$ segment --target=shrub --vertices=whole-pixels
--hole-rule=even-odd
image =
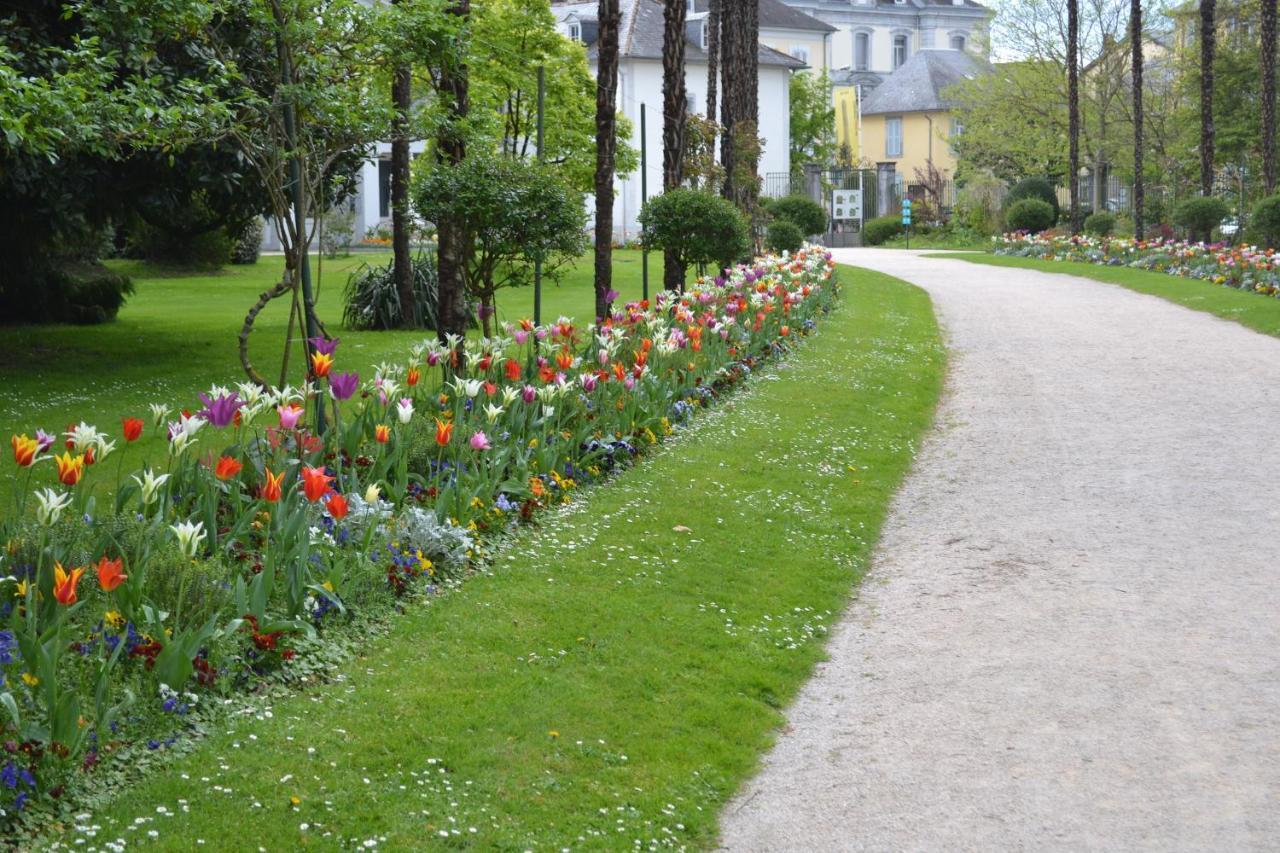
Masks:
[[[1227,204],[1220,199],[1212,197],[1194,197],[1185,200],[1177,205],[1174,212],[1174,223],[1186,229],[1191,240],[1206,242],[1211,240],[1213,230],[1218,227],[1229,211]]]
[[[1251,215],[1250,230],[1252,241],[1261,246],[1273,248],[1280,248],[1280,193],[1263,199],[1254,207]]]
[[[361,330],[383,330],[400,328],[402,323],[401,303],[394,279],[394,261],[384,265],[374,267],[364,263],[350,274],[344,292],[344,323],[347,328]],[[412,259],[414,292],[422,328],[435,329],[437,317],[437,275],[435,253],[420,253]]]
[[[1023,198],[1010,205],[1006,211],[1006,228],[1015,231],[1025,231],[1031,233],[1039,233],[1053,226],[1056,221],[1056,216],[1053,207],[1046,202],[1038,198]]]
[[[731,266],[751,251],[748,223],[736,206],[719,196],[691,189],[677,188],[649,200],[640,211],[639,220],[642,227],[642,242],[646,248],[671,252],[683,269],[695,264],[701,270],[711,263],[721,269]]]
[[[1109,237],[1115,229],[1116,223],[1116,218],[1113,214],[1105,212],[1092,214],[1084,220],[1083,227],[1086,234],[1097,237]]]
[[[1002,229],[1002,214],[1003,200],[1007,193],[1007,185],[1001,180],[988,173],[980,173],[965,182],[964,186],[959,190],[956,202],[953,221],[958,220],[962,226],[980,235],[989,236],[999,233]]]
[[[322,217],[323,230],[320,236],[320,248],[326,258],[336,258],[340,255],[347,256],[354,239],[355,221],[355,210],[333,208],[326,212]]]
[[[231,256],[231,263],[237,265],[249,265],[257,262],[262,244],[264,229],[263,220],[259,217],[254,217],[247,221],[236,237]]]
[[[1029,177],[1021,180],[1010,190],[1006,198],[1006,207],[1010,208],[1016,202],[1028,198],[1041,200],[1051,207],[1054,223],[1058,220],[1061,213],[1055,189],[1052,183],[1048,179],[1040,177]]]
[[[870,245],[878,245],[903,232],[903,227],[900,216],[895,214],[876,218],[866,221],[863,228],[863,237],[865,242]]]
[[[785,252],[794,253],[802,247],[804,240],[804,235],[799,226],[787,219],[776,219],[768,225],[766,241],[767,248],[773,252],[780,253]]]
[[[0,288],[0,317],[5,322],[58,322],[85,325],[105,322],[115,318],[127,295],[133,293],[134,287],[129,278],[96,263],[63,261],[33,273],[25,282],[26,287],[9,290]]]
[[[797,226],[804,237],[826,233],[828,221],[826,212],[822,205],[806,196],[800,195],[791,195],[771,202],[766,212],[775,220],[786,220]]]

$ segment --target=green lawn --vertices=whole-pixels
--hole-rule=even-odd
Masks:
[[[505,850],[715,844],[719,809],[754,769],[782,720],[781,712],[823,654],[823,639],[865,569],[889,501],[930,421],[944,373],[944,354],[928,296],[918,289],[881,274],[843,268],[845,297],[817,335],[653,457],[516,537],[488,571],[428,606],[411,611],[342,670],[341,679],[238,718],[193,751],[122,795],[86,823],[98,825],[95,843],[124,838],[131,849],[347,849],[373,839],[380,849],[467,848]]]
[[[982,254],[939,254],[935,256],[994,266],[1009,267],[1080,276],[1124,287],[1137,292],[1153,295],[1192,309],[1212,314],[1221,318],[1237,322],[1263,334],[1280,337],[1280,299],[1265,296],[1194,279],[1188,279],[1157,272],[1120,267],[1110,267],[1070,261],[1053,261]]]
[[[111,262],[133,278],[137,289],[114,322],[95,326],[0,326],[0,435],[6,442],[10,433],[61,432],[67,424],[84,420],[118,437],[122,416],[150,418],[147,405],[154,402],[186,406],[198,405],[195,394],[215,383],[226,384],[246,378],[239,366],[237,337],[247,309],[282,275],[283,258],[265,255],[255,266],[229,268],[214,274],[180,274],[135,262]],[[318,311],[331,333],[342,337],[341,368],[367,372],[380,361],[405,361],[410,345],[427,337],[425,332],[351,332],[341,328],[342,292],[349,272],[363,263],[387,263],[391,255],[380,253],[324,261],[317,279]],[[544,285],[543,322],[561,315],[590,319],[594,308],[592,261],[589,256],[579,261],[560,285]],[[280,298],[260,313],[251,342],[251,359],[267,378],[278,381],[289,313],[288,298]],[[641,258],[639,251],[616,251],[614,286],[626,300],[641,298]],[[158,458],[164,454],[164,441],[148,432],[146,438],[123,451],[124,459],[107,462],[135,469],[148,455]],[[532,316],[532,288],[499,294],[498,306],[501,319]],[[9,505],[9,486],[15,470],[6,451],[0,470],[0,513]],[[650,288],[661,288],[661,255],[650,257]],[[300,343],[292,352],[291,382],[302,381]],[[52,482],[52,466],[39,470]]]

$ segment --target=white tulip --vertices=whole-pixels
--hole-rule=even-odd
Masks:
[[[149,469],[145,469],[141,480],[136,474],[132,479],[136,481],[141,489],[142,501],[144,506],[150,505],[156,498],[159,488],[170,478],[169,474],[156,475]]]
[[[61,514],[71,503],[73,497],[68,493],[59,493],[49,487],[36,492],[35,496],[38,502],[37,517],[40,524],[47,527],[54,525],[58,520]]]
[[[194,557],[201,543],[206,537],[202,522],[195,522],[185,521],[175,525],[171,525],[170,529],[174,534],[184,555],[189,559]]]

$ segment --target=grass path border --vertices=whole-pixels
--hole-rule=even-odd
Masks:
[[[771,366],[651,458],[515,538],[489,572],[404,617],[332,682],[245,714],[63,835],[59,842],[82,849],[122,839],[133,849],[408,849],[439,848],[528,849],[713,846],[720,809],[757,766],[789,702],[823,655],[823,639],[866,567],[888,505],[931,421],[944,378],[945,355],[929,297],[920,289],[882,274],[843,267],[841,305],[786,362]]]
[[[1074,261],[1057,261],[996,255],[958,254],[940,252],[928,254],[924,257],[955,259],[992,266],[1028,269],[1050,273],[1074,275],[1116,285],[1138,292],[1159,297],[1179,305],[1235,322],[1266,335],[1280,338],[1280,299],[1211,283],[1197,279],[1175,276],[1165,273],[1119,266],[1103,266]]]

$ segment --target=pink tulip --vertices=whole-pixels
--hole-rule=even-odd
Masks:
[[[607,365],[609,361],[609,354],[606,350],[602,349],[598,351],[598,361],[601,366]]]
[[[472,436],[470,440],[470,444],[473,449],[477,451],[482,451],[491,449],[491,445],[487,437],[483,431],[479,431]]]
[[[532,386],[527,385],[523,387],[522,396],[522,400],[527,404],[532,404],[536,398],[536,389]]]
[[[581,381],[585,392],[590,393],[596,388],[597,382],[597,378],[595,374],[583,374],[581,377]]]
[[[280,420],[280,428],[286,430],[291,430],[295,429],[303,412],[302,408],[297,408],[287,405],[277,407]]]
[[[514,339],[517,344],[522,345],[526,343],[528,339],[528,331],[520,330],[514,333]]]
[[[430,366],[435,366],[439,364],[440,356],[437,352],[432,351],[427,353],[427,364]]]

